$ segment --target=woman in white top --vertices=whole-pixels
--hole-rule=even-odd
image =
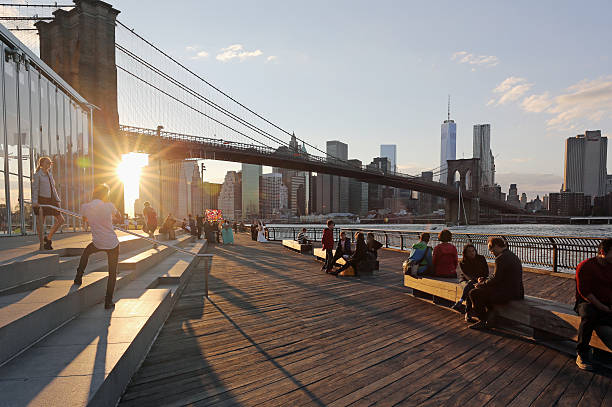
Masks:
[[[258,225],[258,230],[257,241],[260,242],[268,242],[268,241],[265,236],[265,228],[262,222],[260,221]]]
[[[52,238],[55,233],[65,221],[61,213],[54,209],[45,207],[41,210],[40,205],[50,205],[59,207],[61,201],[57,191],[52,173],[50,169],[53,163],[49,157],[40,157],[36,171],[33,176],[32,185],[32,194],[31,194],[33,210],[36,216],[37,228],[40,243],[39,250],[52,250]],[[55,216],[55,222],[48,235],[44,237],[44,221],[46,216]]]

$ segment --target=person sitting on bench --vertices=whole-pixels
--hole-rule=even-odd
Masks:
[[[452,233],[447,229],[443,229],[438,236],[439,244],[433,249],[432,266],[433,275],[437,277],[450,278],[457,278],[456,270],[458,265],[458,256],[456,247],[451,243],[452,237]]]
[[[340,232],[340,237],[337,243],[336,250],[332,259],[332,265],[335,266],[338,259],[342,258],[346,261],[352,253],[351,242],[350,240],[346,238],[346,233],[343,231]]]
[[[461,271],[461,283],[463,287],[462,297],[456,303],[452,308],[458,311],[462,310],[462,304],[466,300],[465,317],[466,322],[477,322],[471,318],[472,308],[472,304],[468,294],[476,285],[479,278],[488,278],[489,274],[489,268],[486,259],[483,255],[478,254],[474,245],[470,243],[464,246],[463,251],[463,256],[461,262],[459,263]]]
[[[308,239],[307,230],[306,228],[302,228],[301,232],[298,234],[296,239],[299,244],[305,244],[303,245],[311,244],[310,240]]]
[[[362,232],[357,232],[355,236],[356,242],[356,249],[354,253],[347,259],[344,265],[330,274],[337,275],[343,271],[352,266],[355,271],[356,276],[357,275],[359,266],[365,261],[367,261],[367,252],[368,248],[365,242],[364,235]]]
[[[164,233],[168,234],[168,239],[170,240],[174,240],[176,239],[175,232],[174,228],[176,221],[172,214],[168,214],[168,215],[164,221],[161,228],[160,229],[160,233]]]
[[[405,274],[411,274],[413,277],[422,276],[430,272],[432,261],[432,256],[433,248],[427,245],[430,239],[430,234],[426,232],[420,233],[419,241],[413,245],[411,255],[408,260],[408,268],[405,272]]]
[[[520,300],[524,298],[524,290],[522,278],[523,271],[521,262],[517,255],[509,250],[505,240],[500,237],[491,237],[488,241],[488,249],[495,257],[495,270],[492,278],[486,279],[482,277],[479,278],[475,288],[471,290],[469,296],[472,303],[474,312],[479,322],[468,326],[473,329],[485,329],[487,326],[487,320],[492,308],[496,304],[503,304],[513,300]]]
[[[382,243],[376,240],[372,232],[368,232],[366,237],[367,253],[368,267],[370,271],[375,270],[376,266],[378,250],[382,247]]]
[[[581,262],[576,268],[576,301],[574,309],[581,319],[578,330],[576,363],[579,368],[585,370],[593,370],[593,365],[590,356],[590,342],[594,329],[608,348],[612,349],[612,238],[606,238],[599,244],[597,256]]]

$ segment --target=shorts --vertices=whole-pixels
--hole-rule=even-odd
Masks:
[[[38,196],[38,203],[41,205],[48,205],[59,206],[57,201],[53,200],[55,199],[46,197]],[[55,209],[51,208],[44,207],[43,210],[43,216],[56,216],[60,215],[60,212]],[[38,208],[33,208],[33,211],[36,216],[38,216],[40,207],[36,207]]]

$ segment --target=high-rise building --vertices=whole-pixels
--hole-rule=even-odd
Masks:
[[[349,181],[349,207],[348,212],[361,216],[366,216],[368,211],[368,184],[351,178]],[[356,167],[361,167],[362,163],[360,160],[354,159],[348,161]]]
[[[518,193],[517,184],[510,184],[510,185],[507,197],[507,202],[518,207],[520,206],[520,201]]]
[[[494,172],[495,171],[494,164],[494,158],[490,146],[490,124],[477,124],[473,126],[473,158],[480,158],[480,185],[483,187],[495,185]]]
[[[179,187],[182,171],[184,175],[183,165],[183,161],[179,160],[157,160],[149,158],[149,165],[142,168],[141,173],[139,189],[139,196],[143,202],[148,201],[157,210],[158,218],[164,219],[169,213],[176,217],[184,217],[188,213],[180,213],[179,208]],[[184,194],[187,191],[183,190]]]
[[[581,192],[593,198],[598,196],[602,196],[606,194],[607,163],[607,137],[602,137],[600,129],[593,131],[585,131],[585,134],[566,139],[564,178],[563,192]]]
[[[222,186],[222,184],[206,182],[205,181],[202,185],[203,192],[202,190],[203,211],[207,209],[218,209],[218,199]]]
[[[442,123],[441,128],[440,173],[440,183],[446,183],[448,176],[447,171],[448,168],[447,161],[456,159],[456,125],[455,121],[450,119],[450,96],[449,99],[449,105],[447,119]]]
[[[197,161],[187,160],[181,162],[178,181],[178,188],[177,215],[183,217],[189,214],[195,214],[197,208],[194,207],[195,201],[194,197],[192,196],[194,180],[196,185],[199,183],[199,169]]]
[[[231,171],[227,171],[218,199],[218,207],[222,212],[225,219],[236,220],[242,218],[242,176],[241,172]]]
[[[397,146],[394,144],[390,145],[386,144],[384,144],[380,146],[380,157],[387,157],[390,162],[391,167],[391,171],[396,172],[397,170]]]
[[[345,177],[333,176],[323,177],[323,188],[329,188],[330,206],[328,213],[333,212],[345,213],[349,211],[349,179]],[[327,141],[326,145],[327,159],[331,161],[338,159],[342,161],[348,161],[348,144],[335,140],[332,141]]]
[[[270,173],[268,174],[263,174],[260,179],[260,206],[263,216],[269,218],[279,214],[283,209],[287,209],[288,203],[288,194],[287,187],[282,182],[282,175],[278,173]]]
[[[370,183],[368,186],[368,209],[371,210],[385,209],[385,198],[391,197],[388,191],[392,189],[378,184]],[[387,157],[375,157],[372,162],[368,166],[368,168],[381,170],[385,174],[391,170],[391,164]]]
[[[562,192],[558,193],[549,193],[549,211],[552,216],[586,216],[590,215],[591,209],[591,197],[580,192]]]
[[[243,163],[242,166],[242,219],[247,220],[251,220],[259,216],[260,216],[260,178],[262,174],[262,165],[248,164]]]
[[[291,177],[290,183],[289,194],[289,208],[291,213],[298,216],[304,215],[308,214],[306,212],[306,176],[302,175],[298,175]]]
[[[520,202],[520,207],[524,209],[526,207],[527,203],[527,197],[526,193],[523,192],[521,195]]]

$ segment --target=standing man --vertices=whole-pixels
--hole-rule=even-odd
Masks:
[[[198,240],[201,239],[202,232],[204,223],[203,222],[203,217],[197,213],[196,218],[197,237]]]
[[[36,216],[36,222],[39,241],[39,250],[52,250],[52,238],[54,234],[65,221],[63,215],[55,209],[45,207],[41,209],[39,205],[50,205],[59,207],[60,203],[60,199],[55,186],[55,182],[51,170],[52,162],[49,157],[40,157],[32,181],[32,190],[31,195],[33,211]],[[48,235],[44,237],[44,221],[46,216],[55,216],[55,222]]]
[[[157,214],[155,210],[147,200],[144,204],[143,213],[144,222],[143,231],[148,234],[151,239],[154,239],[154,233],[157,228],[158,224],[157,218]]]
[[[575,311],[582,317],[578,330],[576,365],[581,369],[590,371],[594,369],[590,356],[590,342],[594,329],[608,348],[612,348],[612,238],[606,238],[599,244],[597,256],[586,260],[579,264],[576,270],[576,296]]]
[[[120,221],[121,216],[112,203],[107,201],[111,189],[105,184],[99,184],[94,188],[92,201],[81,206],[81,213],[84,221],[88,222],[91,228],[92,234],[92,241],[84,250],[81,256],[74,282],[75,285],[82,285],[82,277],[90,255],[99,251],[103,251],[107,253],[108,269],[109,274],[105,299],[105,309],[109,309],[114,308],[113,296],[117,273],[117,267],[119,251],[119,242],[113,228],[113,220]]]
[[[331,273],[333,266],[333,246],[334,244],[333,229],[335,225],[333,220],[329,219],[327,222],[327,228],[324,229],[322,239],[322,247],[326,254],[326,258],[324,263],[321,269],[326,271],[326,273]]]
[[[500,237],[491,237],[488,241],[488,250],[495,255],[495,268],[493,276],[488,279],[480,277],[475,287],[469,295],[473,305],[473,311],[480,321],[469,326],[471,329],[485,329],[487,326],[487,319],[494,304],[503,304],[513,300],[519,300],[524,298],[524,289],[522,279],[522,265],[520,259],[512,252],[508,248],[505,240]]]

